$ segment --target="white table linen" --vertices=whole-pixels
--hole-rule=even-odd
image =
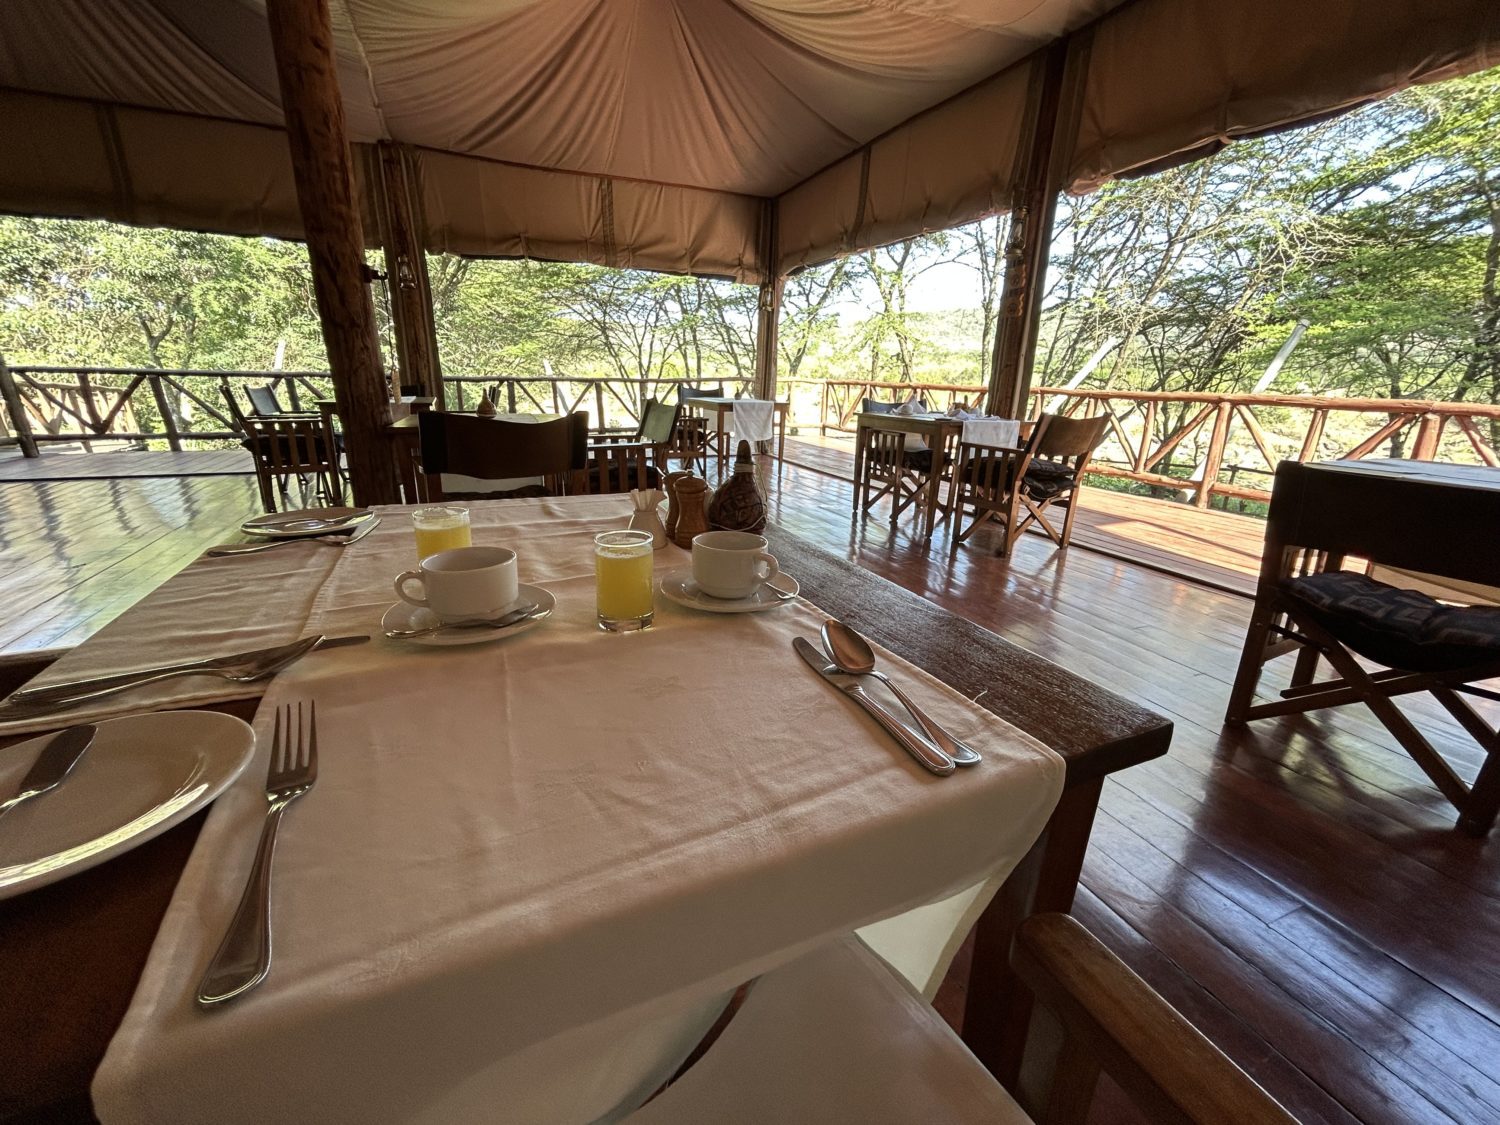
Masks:
[[[559,600],[554,618],[521,637],[476,647],[428,649],[387,642],[315,654],[275,680],[255,725],[262,742],[249,772],[214,808],[166,915],[135,997],[93,1085],[96,1110],[105,1123],[190,1121],[583,1121],[619,1113],[675,1063],[735,985],[846,932],[1003,878],[1036,838],[1062,790],[1063,762],[1036,742],[885,652],[880,659],[934,715],[987,756],[984,764],[946,779],[927,774],[793,655],[790,637],[814,634],[823,617],[803,602],[759,615],[701,615],[657,597],[657,626],[641,634],[602,635],[594,627],[592,533],[625,522],[623,497],[474,504],[475,541],[516,546],[522,581],[547,586]],[[199,1012],[191,997],[241,893],[259,827],[272,706],[288,699],[317,699],[321,757],[318,785],[286,815],[274,883],[276,962],[262,987],[221,1011]],[[309,627],[339,632],[371,628],[393,599],[389,580],[411,561],[411,535],[391,520],[343,558],[318,595]],[[688,557],[671,547],[657,553],[658,572]]]
[[[732,428],[736,438],[751,441],[752,443],[772,440],[775,403],[767,400],[745,399],[735,399],[732,409]]]
[[[1013,419],[980,418],[964,420],[960,439],[966,443],[999,448],[1016,448],[1019,443],[1019,421]]]

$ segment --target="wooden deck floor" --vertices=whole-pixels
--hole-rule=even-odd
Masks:
[[[27,458],[12,450],[0,456],[0,482],[15,481],[105,480],[137,478],[253,475],[255,470],[250,452],[239,448],[215,450],[171,452],[116,450],[101,452],[63,451],[49,446],[39,458]]]
[[[1222,713],[1249,610],[1248,600],[1089,550],[1057,551],[1041,537],[1025,536],[1007,561],[992,556],[983,537],[950,565],[941,535],[930,546],[879,519],[851,520],[849,487],[827,474],[788,464],[769,470],[774,518],[785,527],[1175,720],[1176,734],[1170,757],[1126,772],[1107,784],[1076,914],[1303,1120],[1313,1122],[1483,1122],[1500,1120],[1500,847],[1454,833],[1451,811],[1381,726],[1357,709],[1271,721],[1240,732],[1222,729]],[[78,639],[160,581],[255,506],[253,480],[214,478],[0,484],[0,540],[7,597],[0,642],[6,649],[37,648]],[[1446,715],[1422,706],[1412,712],[1468,777],[1478,768],[1477,752]],[[965,972],[960,962],[944,993],[946,1010],[961,1004]]]
[[[1228,591],[1253,596],[1263,546],[1264,522],[1254,518],[1098,488],[1086,488],[1075,523],[1073,544]],[[852,497],[853,441],[846,436],[810,437],[787,438],[787,461],[846,482]],[[963,546],[960,551],[986,548]]]

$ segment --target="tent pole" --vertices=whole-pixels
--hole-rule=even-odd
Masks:
[[[423,235],[420,196],[413,156],[402,146],[383,140],[377,144],[380,222],[401,384],[419,385],[421,394],[437,399],[439,408],[445,408],[440,359],[437,343],[433,303]]]
[[[349,471],[355,502],[364,504],[399,501],[398,479],[384,430],[388,422],[390,397],[383,373],[373,305],[367,285],[360,214],[355,202],[350,153],[338,80],[327,0],[268,0],[267,12],[304,235],[307,243],[315,294],[339,412],[344,428]]]
[[[779,325],[784,278],[778,275],[760,285],[756,334],[755,373],[754,396],[761,399],[774,400],[777,392]]]
[[[1030,128],[1029,148],[1012,215],[999,313],[995,335],[987,402],[989,413],[1011,418],[1024,418],[1027,410],[1046,271],[1058,195],[1051,171],[1068,50],[1066,37],[1047,48]]]
[[[779,269],[778,205],[776,200],[768,199],[764,201],[761,225],[761,256],[765,279],[760,286],[757,307],[756,336],[755,344],[754,397],[765,400],[775,400],[777,392],[780,314],[785,279]]]

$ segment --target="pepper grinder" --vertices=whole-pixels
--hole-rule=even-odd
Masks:
[[[668,539],[674,539],[680,512],[680,503],[676,494],[676,487],[678,482],[694,475],[690,470],[681,470],[667,473],[662,484],[668,500],[668,509],[665,520],[665,531]]]
[[[673,541],[681,548],[691,551],[692,541],[695,536],[709,530],[707,515],[708,487],[707,482],[698,477],[688,477],[677,482],[674,496],[679,502],[678,520],[672,536]]]

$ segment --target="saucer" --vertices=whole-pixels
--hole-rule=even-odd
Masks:
[[[552,613],[557,601],[549,590],[523,583],[518,586],[518,598],[495,617],[529,602],[535,602],[539,608],[533,615],[513,625],[500,628],[458,628],[416,637],[391,638],[414,644],[437,647],[450,647],[488,643],[524,632],[534,627]],[[391,606],[382,616],[381,627],[383,632],[427,627],[438,623],[439,619],[433,611],[402,601]]]
[[[691,568],[680,568],[663,575],[658,588],[668,599],[688,607],[714,613],[745,613],[771,610],[788,603],[798,594],[800,587],[795,579],[783,572],[762,586],[752,595],[739,599],[722,599],[705,594],[693,579]]]

